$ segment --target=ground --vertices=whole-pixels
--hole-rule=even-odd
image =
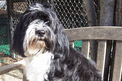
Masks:
[[[14,70],[2,75],[0,75],[0,81],[22,81],[23,77],[23,72],[22,68],[24,67],[20,67],[19,69]],[[22,59],[21,57],[18,57],[17,60],[12,59],[11,57],[1,52],[0,53],[0,67],[6,65],[13,63]]]

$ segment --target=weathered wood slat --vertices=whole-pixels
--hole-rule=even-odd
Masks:
[[[0,67],[0,75],[3,74],[4,74],[12,70],[20,68],[21,65],[24,65],[24,60],[22,60],[17,62],[16,62],[12,64],[7,65]]]
[[[116,49],[115,53],[114,66],[113,73],[113,77],[112,81],[120,81],[121,77],[121,72],[122,64],[121,66],[122,60],[122,41],[116,41]]]
[[[122,27],[106,26],[108,27],[103,26],[97,27],[98,26],[94,27],[85,27],[70,29],[66,29],[65,31],[69,40],[69,41],[82,40],[122,40]]]
[[[86,57],[89,58],[89,54],[90,46],[90,41],[89,41],[85,40],[87,41],[82,41],[82,50],[81,50],[83,54],[85,54]]]
[[[102,79],[103,79],[104,71],[105,59],[106,53],[106,49],[107,41],[98,41],[98,47],[97,60],[97,69],[101,71],[102,75]]]

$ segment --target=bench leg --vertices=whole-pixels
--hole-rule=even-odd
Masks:
[[[26,73],[24,69],[23,71],[23,81],[28,81],[26,78]]]

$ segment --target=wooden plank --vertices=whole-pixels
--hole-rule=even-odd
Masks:
[[[122,41],[116,41],[116,46],[115,57],[114,62],[113,75],[112,81],[120,81],[121,79],[121,72],[122,64],[121,66],[122,58]]]
[[[0,75],[3,74],[4,74],[12,70],[17,69],[22,65],[26,65],[24,64],[24,60],[23,60],[16,62],[12,64],[7,65],[0,67]]]
[[[98,41],[98,46],[97,59],[97,69],[101,71],[102,75],[102,79],[103,79],[104,71],[105,59],[106,53],[106,49],[107,41]]]
[[[122,27],[107,26],[103,26],[97,27],[98,26],[94,27],[85,27],[77,28],[69,29],[65,29],[65,31],[69,40],[69,41],[82,40],[122,40],[122,32],[121,34],[122,30]]]
[[[90,41],[82,41],[82,50],[81,50],[84,55],[89,59],[89,53],[90,45]]]

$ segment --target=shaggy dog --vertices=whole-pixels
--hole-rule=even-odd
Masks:
[[[17,26],[15,32],[14,37],[14,41],[13,46],[16,52],[18,53],[24,57],[26,57],[25,60],[26,64],[25,66],[26,76],[28,81],[101,81],[101,77],[100,73],[95,67],[95,65],[93,61],[87,59],[84,55],[77,51],[69,45],[69,42],[65,34],[63,26],[60,24],[56,14],[51,8],[52,7],[43,4],[35,3],[34,3],[23,13]]]

